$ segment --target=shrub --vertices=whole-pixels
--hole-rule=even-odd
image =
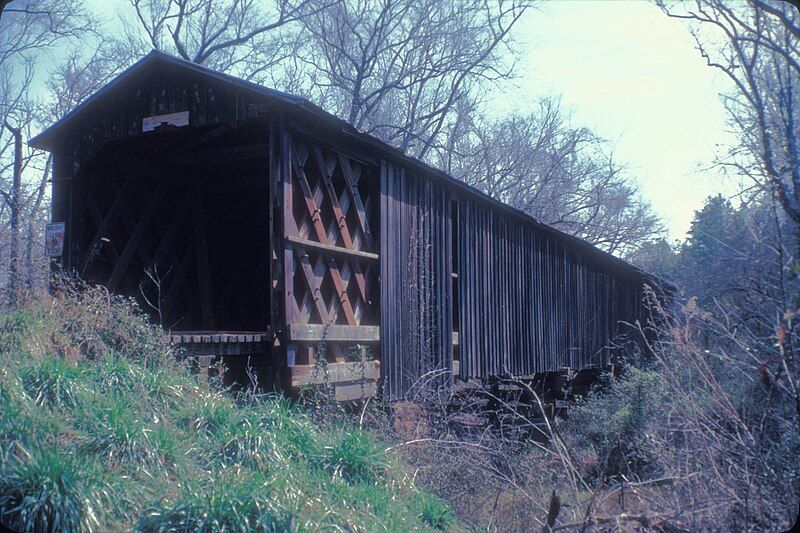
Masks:
[[[614,480],[621,475],[638,478],[653,474],[658,467],[655,453],[648,434],[659,417],[663,416],[666,403],[666,386],[658,372],[629,367],[621,378],[606,377],[607,381],[577,404],[570,414],[568,433],[577,453],[589,453],[595,456],[588,461],[595,466],[594,471],[586,472],[591,476],[602,476],[607,481]]]
[[[432,496],[428,496],[424,498],[418,498],[416,503],[419,510],[419,515],[424,523],[436,529],[445,529],[454,523],[454,516],[450,507],[440,499]]]
[[[335,478],[340,478],[348,482],[373,483],[386,470],[386,462],[385,453],[377,447],[373,440],[366,434],[360,431],[339,430],[332,433],[329,441],[323,448],[318,463]]]

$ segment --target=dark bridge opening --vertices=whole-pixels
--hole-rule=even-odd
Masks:
[[[114,292],[134,297],[156,322],[172,331],[265,331],[270,322],[270,283],[269,264],[270,237],[267,129],[262,123],[233,129],[227,126],[159,130],[131,138],[106,142],[78,177],[74,205],[76,229],[74,246],[78,251],[74,265],[83,278],[106,286]]]

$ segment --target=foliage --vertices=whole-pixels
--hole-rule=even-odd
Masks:
[[[342,417],[331,423],[313,418],[287,400],[249,393],[237,395],[213,388],[180,363],[157,329],[151,328],[130,302],[110,297],[100,288],[64,288],[53,298],[44,295],[17,309],[0,311],[0,326],[4,333],[0,356],[0,523],[17,530],[107,531],[133,528],[140,531],[290,531],[326,528],[356,531],[389,530],[403,531],[445,527],[453,524],[446,505],[419,490],[380,442]]]
[[[656,466],[657,455],[650,445],[651,438],[648,434],[652,421],[666,415],[667,390],[660,373],[628,367],[622,379],[607,378],[609,384],[592,392],[578,403],[571,413],[567,432],[576,450],[591,451],[599,461],[595,463],[598,472],[586,471],[586,475],[595,477],[600,476],[607,482],[621,479],[621,476],[645,478],[659,473]]]

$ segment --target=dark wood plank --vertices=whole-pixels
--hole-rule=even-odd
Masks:
[[[197,268],[201,307],[201,320],[203,328],[213,327],[214,318],[213,309],[213,300],[208,252],[208,248],[202,192],[198,187],[196,191],[194,210],[194,227]]]
[[[334,389],[334,399],[337,401],[354,401],[363,400],[375,396],[377,389],[377,384],[372,381],[367,381],[369,382],[350,384],[336,385]]]

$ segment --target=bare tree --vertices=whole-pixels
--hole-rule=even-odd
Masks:
[[[640,198],[636,186],[615,161],[604,140],[585,128],[573,127],[557,99],[542,99],[534,112],[496,118],[467,113],[451,134],[447,144],[437,148],[437,164],[454,175],[494,197],[526,212],[538,219],[584,239],[612,253],[625,254],[662,232],[661,224],[647,203]]]
[[[337,113],[358,129],[374,135],[422,159],[426,158],[434,144],[444,136],[459,104],[465,100],[473,99],[485,83],[508,79],[513,74],[513,58],[509,49],[512,39],[512,30],[531,4],[531,0],[458,0],[447,2],[432,0],[344,0],[302,21],[310,36],[304,43],[301,59],[307,68],[312,98]]]
[[[30,0],[24,3],[16,1],[3,8],[0,18],[0,65],[14,59],[21,55],[48,49],[63,39],[79,37],[96,26],[93,19],[89,17],[80,0]]]
[[[38,55],[52,51],[56,44],[91,32],[94,25],[79,0],[37,0],[22,5],[16,2],[4,7],[0,23],[0,114],[4,127],[0,129],[0,220],[8,223],[9,233],[0,232],[0,251],[5,252],[0,257],[8,268],[10,294],[16,294],[22,271],[20,251],[23,222],[29,209],[40,210],[44,199],[44,186],[49,174],[49,161],[42,165],[42,154],[24,145],[24,139],[29,137],[33,128],[42,115],[39,102],[30,94]],[[42,173],[39,195],[28,196],[27,178],[33,172]],[[30,261],[33,255],[32,242],[25,243],[25,260]],[[32,212],[27,225],[29,239],[33,238],[30,221],[36,217]],[[28,284],[32,283],[32,268],[28,263],[27,274]]]
[[[800,361],[797,356],[798,328],[796,313],[800,300],[800,287],[797,282],[798,262],[800,258],[800,148],[797,133],[800,126],[800,61],[800,15],[792,4],[767,0],[750,0],[746,3],[730,5],[719,0],[697,0],[692,4],[661,4],[666,15],[686,21],[700,53],[711,67],[722,73],[733,88],[722,96],[732,126],[741,142],[720,159],[719,164],[736,174],[750,179],[756,192],[761,193],[774,207],[775,237],[768,243],[776,252],[780,269],[779,279],[766,289],[759,289],[766,284],[761,276],[754,276],[753,283],[766,306],[772,305],[772,314],[741,309],[735,316],[751,316],[752,320],[742,322],[754,330],[760,341],[765,338],[780,349],[777,355],[760,352],[763,367],[776,366],[776,376],[785,376],[790,386],[789,397],[800,415],[800,398],[797,394],[796,376],[800,375]],[[793,244],[785,245],[784,228],[793,234]],[[800,424],[796,416],[793,424]]]
[[[10,193],[3,193],[10,207],[10,227],[11,233],[10,242],[8,291],[12,302],[16,301],[18,286],[19,259],[20,211],[22,168],[22,134],[20,128],[12,126],[6,121],[3,126],[12,134],[14,145],[12,184]]]
[[[249,79],[258,78],[296,52],[296,31],[283,34],[282,30],[324,9],[339,0],[275,0],[271,2],[252,0],[130,0],[134,15],[126,40],[136,56],[150,48],[175,53],[184,59],[223,71],[237,74]]]
[[[800,121],[798,109],[800,94],[800,18],[796,8],[787,2],[768,0],[750,0],[745,3],[731,3],[718,0],[696,0],[693,4],[661,2],[661,6],[667,15],[686,21],[700,53],[710,66],[722,73],[731,83],[732,89],[722,96],[732,126],[741,142],[718,162],[738,175],[750,178],[755,188],[776,199],[782,211],[796,226],[800,225],[800,148],[797,132]],[[791,254],[795,262],[800,250],[800,231]]]

